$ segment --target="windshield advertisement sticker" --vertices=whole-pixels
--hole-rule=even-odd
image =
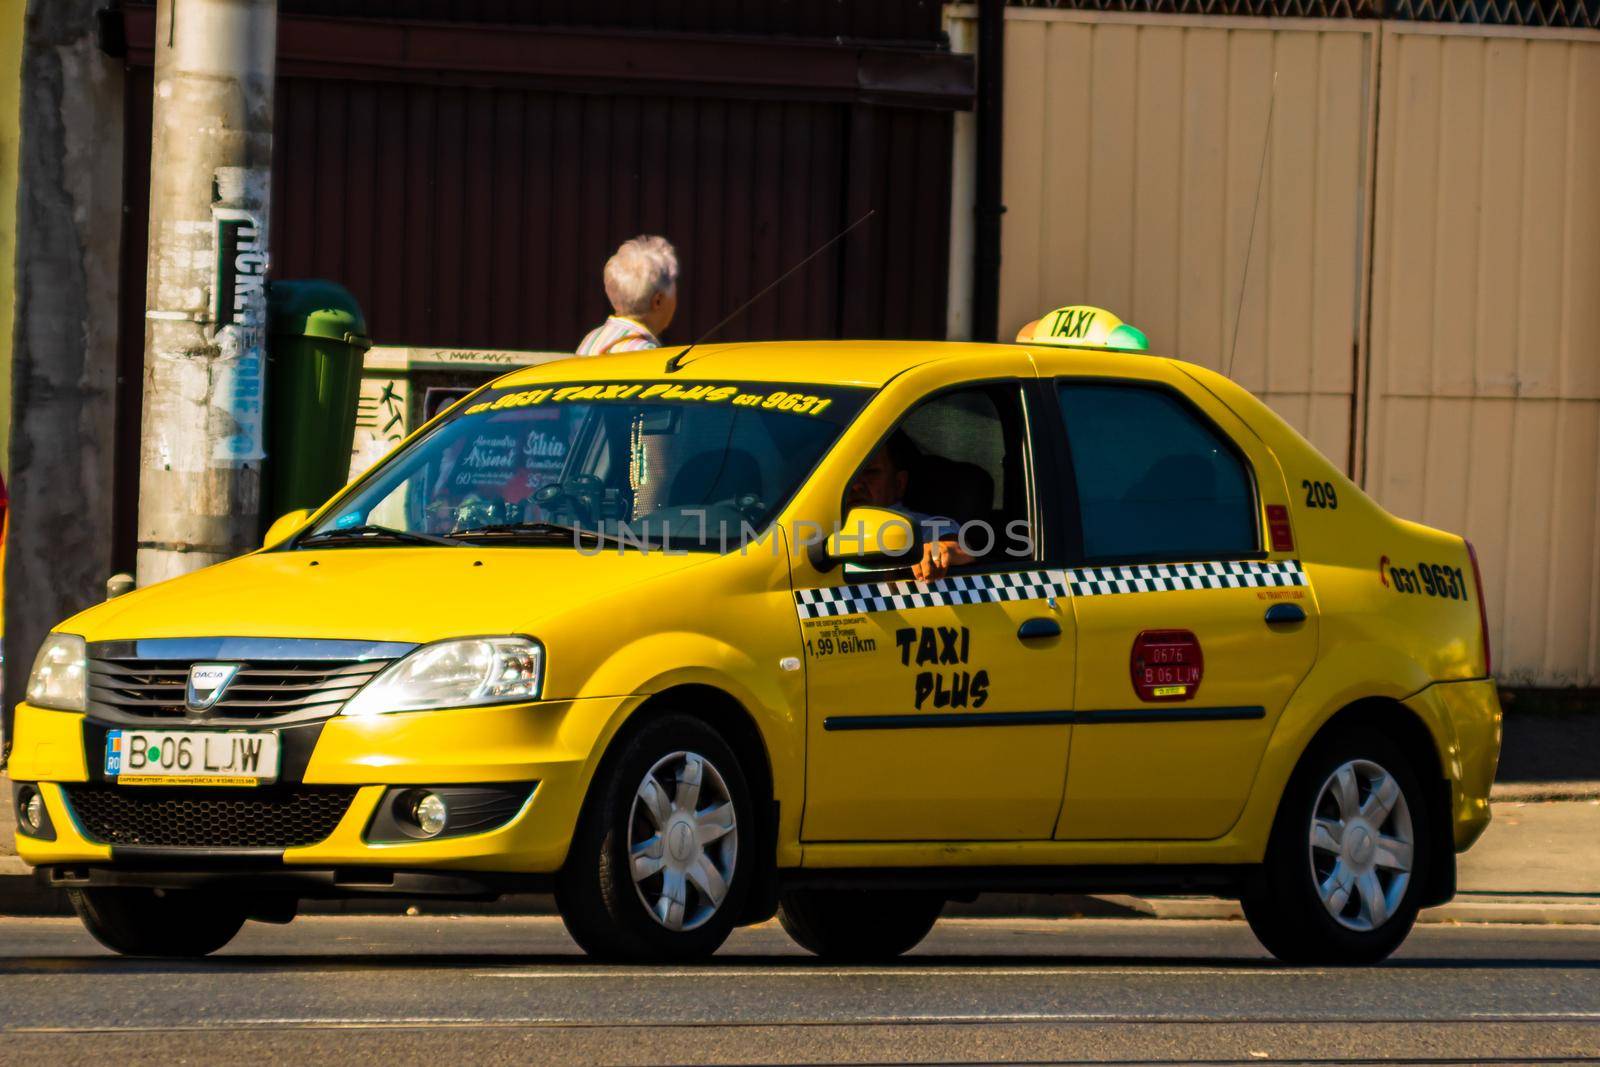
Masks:
[[[703,403],[755,408],[797,415],[828,417],[838,391],[806,387],[807,391],[781,390],[762,383],[691,383],[656,382],[652,383],[581,383],[510,390],[484,399],[466,408],[463,414],[470,415],[530,406],[615,402],[650,403]]]

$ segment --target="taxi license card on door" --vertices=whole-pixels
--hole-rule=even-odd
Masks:
[[[273,732],[242,732],[112,729],[106,735],[104,770],[106,777],[121,785],[178,786],[256,786],[277,781],[280,761],[280,738]]]

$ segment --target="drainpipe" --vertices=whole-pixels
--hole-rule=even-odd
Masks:
[[[1001,216],[1005,210],[1002,200],[1002,161],[1005,0],[979,0],[977,62],[974,267],[972,298],[972,339],[991,342],[998,339],[1001,247]]]
[[[947,279],[946,341],[972,341],[972,309],[974,290],[976,203],[975,169],[976,163],[976,118],[972,109],[954,111],[952,118],[950,233]],[[950,5],[945,6],[944,25],[952,54],[973,56],[975,76],[977,25],[975,16],[969,18],[963,10],[957,16]]]

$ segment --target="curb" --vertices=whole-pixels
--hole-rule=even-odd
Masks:
[[[33,869],[14,856],[0,856],[0,916],[57,916],[74,914],[63,892],[45,887],[34,877]]]
[[[1448,904],[1423,910],[1417,918],[1420,924],[1445,924],[1480,923],[1534,925],[1600,925],[1600,896],[1533,894],[1461,893]],[[1243,920],[1243,913],[1237,901],[1205,897],[1151,897],[1112,896],[1105,898],[1145,917],[1175,920]]]
[[[1600,780],[1566,780],[1562,781],[1535,781],[1495,782],[1491,790],[1491,802],[1533,802],[1600,800]]]

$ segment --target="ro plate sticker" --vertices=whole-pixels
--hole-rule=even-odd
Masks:
[[[1130,671],[1133,687],[1140,700],[1147,702],[1187,701],[1194,698],[1203,677],[1203,655],[1199,641],[1190,630],[1145,630],[1136,637],[1130,654]]]
[[[108,776],[115,776],[121,774],[124,751],[123,731],[119,730],[109,730],[106,739],[104,773]]]

